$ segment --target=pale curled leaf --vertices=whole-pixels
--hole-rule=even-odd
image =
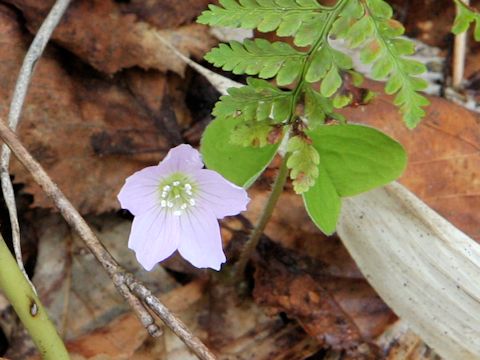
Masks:
[[[480,359],[480,327],[480,285],[475,279],[480,279],[480,246],[470,238],[436,213],[410,192],[398,184],[393,183],[385,187],[345,200],[337,230],[343,242],[363,273],[382,298],[400,317],[409,322],[411,328],[442,356],[448,359]]]

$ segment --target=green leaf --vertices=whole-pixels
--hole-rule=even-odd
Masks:
[[[305,80],[311,83],[316,82],[324,78],[328,71],[332,66],[333,60],[329,51],[326,46],[322,46],[321,48],[312,55],[312,61],[309,66],[305,76]]]
[[[386,184],[394,180],[400,176],[405,168],[407,159],[405,151],[399,143],[376,129],[360,125],[340,125],[336,126],[323,126],[311,131],[307,131],[307,135],[311,138],[313,145],[320,155],[321,162],[339,196],[352,196]]]
[[[382,54],[382,50],[383,50],[377,39],[373,39],[361,50],[360,55],[360,60],[365,64],[369,64],[377,60]]]
[[[319,167],[319,175],[314,185],[306,192],[302,194],[303,199],[307,212],[314,223],[321,231],[327,235],[331,235],[335,232],[337,221],[340,213],[341,205],[341,199],[331,181],[326,171],[320,162]]]
[[[236,88],[230,88],[228,91],[229,95],[222,96],[215,106],[212,113],[215,117],[231,119],[236,118],[245,121],[264,120],[269,118],[277,122],[281,122],[287,120],[289,116],[292,97],[291,91],[283,91],[277,88],[266,81],[252,78],[247,78],[247,86]]]
[[[315,128],[320,125],[324,123],[326,116],[331,114],[333,111],[333,107],[331,102],[328,98],[324,97],[319,93],[311,88],[309,85],[304,88],[305,102],[305,108],[304,112],[305,116],[308,120],[308,126],[311,128]]]
[[[388,3],[383,0],[367,0],[367,3],[370,11],[375,17],[387,19],[391,18],[393,15],[393,11],[391,7]]]
[[[380,57],[373,65],[371,71],[371,77],[375,80],[382,80],[384,79],[395,70],[395,61],[390,57],[386,56],[384,57]]]
[[[268,143],[268,138],[270,133],[274,128],[270,121],[266,120],[262,121],[248,122],[243,122],[235,127],[230,137],[231,143],[235,145],[257,147],[265,147]]]
[[[287,167],[291,170],[290,177],[293,181],[293,186],[296,193],[299,194],[303,193],[309,189],[314,184],[318,174],[319,155],[316,149],[307,140],[301,136],[294,136],[288,140],[287,150],[290,155],[287,161]]]
[[[256,29],[262,32],[266,32],[277,31],[277,35],[282,36],[294,37],[295,44],[299,46],[306,46],[312,44],[318,37],[319,26],[324,20],[325,14],[331,9],[321,5],[317,1],[293,0],[220,0],[220,6],[213,5],[209,5],[209,9],[203,12],[197,20],[197,22],[213,26],[220,26],[237,28]]]
[[[328,48],[329,50],[334,63],[335,63],[338,68],[344,70],[348,70],[352,68],[353,66],[353,62],[351,57],[333,48],[329,47]]]
[[[237,119],[216,119],[209,124],[203,134],[201,141],[201,146],[200,150],[204,161],[207,167],[218,172],[228,180],[239,186],[247,188],[256,180],[272,160],[278,150],[279,144],[271,145],[267,145],[261,148],[245,147],[230,143],[230,137],[235,128],[241,124],[241,120]]]
[[[338,17],[333,24],[331,29],[330,34],[335,37],[346,38],[348,32],[351,26],[355,23],[357,19],[361,18],[364,14],[364,9],[358,0],[349,0],[344,8],[343,8]]]
[[[257,75],[261,78],[272,78],[278,74],[277,84],[281,86],[287,85],[295,81],[299,77],[306,54],[296,50],[286,43],[280,42],[271,43],[263,39],[257,39],[253,40],[245,40],[243,44],[236,41],[232,41],[228,44],[220,44],[219,47],[212,49],[204,58],[216,67],[220,67],[226,71],[231,71],[235,74]]]
[[[313,145],[320,155],[320,161],[318,166],[319,174],[315,183],[303,196],[306,209],[312,220],[325,234],[329,235],[333,233],[340,213],[341,197],[352,196],[386,184],[394,180],[401,175],[406,165],[406,153],[401,145],[386,135],[372,128],[359,125],[340,125],[336,126],[322,126],[306,133],[311,137]]]
[[[428,100],[417,92],[426,88],[425,82],[414,76],[426,72],[426,66],[414,60],[403,57],[414,53],[414,44],[410,41],[399,37],[404,31],[403,25],[392,19],[392,9],[384,0],[367,0],[362,3],[365,7],[363,16],[351,27],[344,37],[350,40],[351,47],[365,42],[360,54],[360,60],[366,64],[372,64],[371,77],[376,80],[386,80],[385,93],[392,95],[396,94],[395,102],[400,108],[404,121],[409,128],[415,127],[426,113],[421,107],[428,105]],[[367,29],[359,35],[355,29]],[[363,37],[366,33],[368,36]]]
[[[350,47],[355,48],[363,44],[367,39],[371,38],[375,30],[373,25],[371,21],[369,21],[369,17],[365,16],[358,21],[353,24],[353,26],[350,26],[348,31],[345,36],[349,43]]]
[[[342,84],[342,79],[340,75],[336,66],[332,66],[328,72],[327,73],[321,84],[320,91],[323,96],[328,97],[332,96],[340,87]]]
[[[343,108],[351,103],[353,99],[353,94],[351,93],[347,93],[345,94],[337,94],[333,99],[333,106],[338,109],[339,109]]]
[[[476,14],[472,11],[459,0],[455,0],[456,6],[456,16],[452,28],[452,32],[456,35],[467,31],[470,25],[476,18]],[[478,20],[477,23],[478,25]]]

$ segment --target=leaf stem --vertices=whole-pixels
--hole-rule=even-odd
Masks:
[[[243,278],[246,266],[252,254],[255,250],[258,244],[262,234],[272,215],[277,202],[282,192],[287,179],[288,171],[287,165],[288,155],[285,155],[282,160],[278,173],[272,188],[272,191],[265,205],[260,218],[243,248],[236,266],[235,275],[235,280],[240,280]]]
[[[29,333],[44,360],[66,360],[70,359],[67,351],[55,327],[50,320],[42,304],[18,266],[14,258],[10,252],[1,235],[0,236],[0,288],[9,300],[24,326]]]

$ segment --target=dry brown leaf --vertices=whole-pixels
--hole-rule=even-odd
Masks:
[[[441,358],[431,349],[415,334],[411,331],[407,323],[403,320],[399,320],[387,329],[376,340],[376,342],[382,350],[385,360],[440,360]]]
[[[411,131],[406,128],[397,110],[391,103],[391,98],[381,95],[370,104],[353,109],[349,109],[344,112],[349,121],[367,124],[375,127],[387,133],[404,145],[409,156],[408,168],[399,181],[412,191],[429,205],[462,230],[478,241],[480,240],[480,163],[480,116],[453,103],[439,98],[430,97],[431,104],[427,109],[427,116],[415,130]]]
[[[175,28],[190,22],[196,18],[202,11],[206,9],[208,4],[212,2],[211,0],[184,0],[180,1],[176,0],[164,0],[160,1],[156,0],[132,0],[119,3],[120,8],[123,13],[134,14],[141,20],[149,23],[160,29]]]
[[[323,346],[349,350],[357,355],[367,358],[375,355],[375,346],[368,346],[363,343],[371,343],[395,317],[362,276],[338,238],[334,237],[327,238],[313,225],[304,209],[302,198],[290,191],[283,193],[265,233],[275,243],[265,240],[261,244],[258,257],[254,260],[255,272],[254,300],[265,307],[270,314],[283,313],[288,317],[299,321],[303,328]],[[247,216],[252,220],[257,217],[267,195],[267,189],[260,184],[250,194],[252,199]]]
[[[220,360],[252,360],[302,360],[319,351],[321,346],[312,339],[295,323],[284,324],[280,317],[272,318],[265,315],[262,310],[249,299],[238,299],[231,287],[227,288],[221,284],[212,284],[208,285],[201,281],[195,281],[160,296],[161,300],[185,322],[187,326],[207,344],[211,350],[215,352]],[[196,360],[196,358],[175,335],[166,329],[164,338],[152,340],[132,313],[121,316],[99,328],[66,343],[73,360],[101,359],[106,360],[126,360],[169,359]],[[30,360],[38,359],[33,356]]]
[[[213,46],[216,42],[204,26],[197,24],[186,25],[175,29],[161,30],[155,28],[147,22],[139,21],[135,14],[130,13],[113,0],[95,0],[87,2],[77,1],[72,3],[53,35],[53,41],[70,51],[97,69],[108,74],[113,74],[123,69],[137,66],[145,69],[170,70],[182,75],[185,67],[169,49],[158,41],[156,34],[160,35],[185,54],[192,54],[199,58]],[[32,32],[36,31],[55,1],[17,0],[8,0],[7,2],[20,9],[27,22],[28,29]],[[168,4],[161,3],[158,10],[169,9]],[[173,13],[181,10],[182,6],[170,10],[174,17],[178,16]],[[195,6],[192,10],[197,13],[199,6]],[[193,16],[191,11],[188,17]]]
[[[172,74],[166,75],[154,71],[146,72],[136,69],[126,71],[113,78],[106,79],[71,56],[57,50],[49,50],[38,64],[24,108],[19,132],[22,141],[73,203],[81,213],[99,213],[118,208],[116,196],[126,177],[145,166],[158,163],[168,149],[180,140],[180,126],[186,126],[190,121],[190,116],[184,102],[184,94],[175,88],[185,88],[184,81]],[[29,40],[19,25],[17,15],[10,9],[0,5],[0,107],[0,114],[5,118],[14,83]],[[27,184],[26,190],[34,195],[34,206],[50,207],[51,203],[19,164],[14,160],[12,170],[16,181]]]
[[[328,267],[320,261],[306,256],[301,256],[292,250],[288,250],[264,241],[259,252],[261,260],[255,263],[256,268],[254,297],[257,302],[267,308],[271,314],[283,312],[289,317],[298,320],[306,332],[326,347],[357,352],[362,343],[369,342],[383,330],[395,317],[388,308],[375,293],[364,279],[329,275]],[[363,346],[362,351],[365,357],[374,358],[376,351],[374,346],[370,348]]]

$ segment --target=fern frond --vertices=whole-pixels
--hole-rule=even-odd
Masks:
[[[325,20],[325,13],[331,9],[321,5],[315,0],[220,0],[220,6],[210,5],[208,10],[204,11],[198,19],[199,23],[215,26],[221,26],[237,28],[253,29],[257,29],[262,32],[267,32],[276,31],[278,36],[282,36],[294,37],[294,43],[299,46],[307,46],[312,44],[318,37],[322,28],[319,25]]]
[[[204,58],[216,67],[220,67],[226,71],[231,71],[235,74],[257,75],[261,78],[266,79],[277,76],[277,85],[282,86],[287,85],[292,83],[299,78],[303,64],[307,58],[307,54],[298,51],[286,43],[280,42],[271,43],[263,39],[257,39],[253,40],[245,40],[243,44],[236,41],[232,41],[228,44],[221,44],[209,52]]]
[[[212,112],[215,117],[220,118],[235,118],[240,119],[246,122],[253,121],[260,121],[270,119],[278,123],[280,123],[289,119],[292,105],[292,91],[283,91],[277,88],[266,81],[248,77],[246,86],[238,88],[232,88],[228,90],[229,95],[222,96]]]
[[[429,101],[418,92],[428,87],[426,81],[415,76],[426,72],[426,66],[416,61],[405,57],[414,53],[414,43],[400,37],[404,32],[403,26],[391,18],[393,13],[390,5],[383,0],[364,0],[359,3],[363,8],[361,16],[356,18],[349,16],[354,22],[349,28],[341,34],[349,43],[352,48],[363,46],[360,58],[365,64],[372,64],[371,77],[376,80],[387,80],[385,92],[392,95],[396,94],[394,104],[400,108],[406,125],[410,128],[414,128],[426,114],[422,107],[429,105]]]

